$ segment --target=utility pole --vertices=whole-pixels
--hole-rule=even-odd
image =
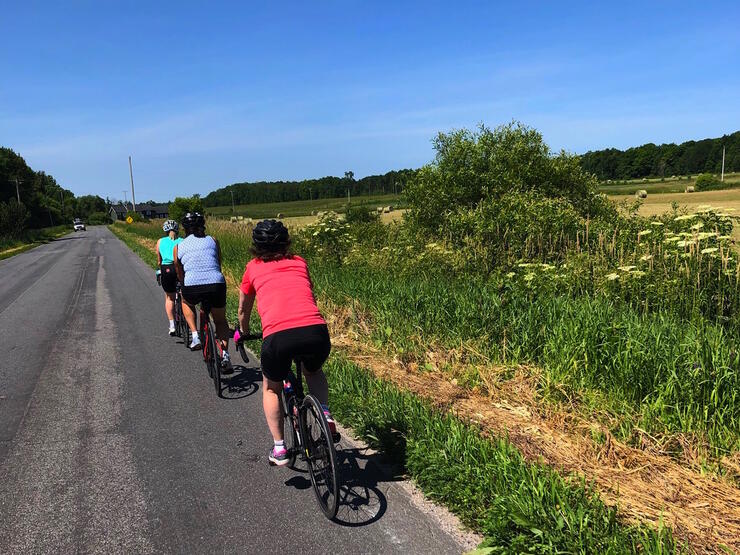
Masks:
[[[63,191],[64,190],[60,189],[60,193],[61,205],[62,218],[64,218],[64,206]]]
[[[17,176],[15,178],[16,189],[17,197],[17,201],[20,206],[20,204],[19,187],[19,180]],[[21,183],[24,181],[20,180]]]
[[[312,188],[310,187],[308,187],[309,191],[309,200],[312,201]]]
[[[133,211],[136,212],[135,197],[134,182],[133,178],[132,165],[132,159],[130,155],[129,157],[130,175],[131,185],[132,197],[132,201]]]
[[[235,211],[234,206],[234,197],[233,188],[231,191],[230,189],[232,201],[232,215]]]
[[[722,165],[721,176],[721,180],[723,183],[724,179],[724,175],[725,159],[725,147],[723,146]]]

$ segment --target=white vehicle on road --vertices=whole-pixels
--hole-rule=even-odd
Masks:
[[[86,227],[82,220],[78,218],[75,218],[73,222],[73,227],[75,232],[80,231],[85,231]]]

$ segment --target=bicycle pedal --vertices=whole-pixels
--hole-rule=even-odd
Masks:
[[[341,439],[341,436],[339,432],[335,432],[332,437],[334,443],[339,443]]]

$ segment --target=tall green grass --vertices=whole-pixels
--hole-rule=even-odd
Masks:
[[[506,364],[534,363],[543,368],[543,393],[559,396],[564,392],[577,398],[586,390],[595,390],[614,407],[628,407],[632,417],[620,421],[623,429],[614,431],[624,438],[637,426],[653,433],[678,432],[698,435],[716,455],[731,453],[740,448],[740,350],[735,339],[727,335],[723,328],[700,319],[686,320],[667,313],[645,314],[601,296],[572,297],[550,292],[535,296],[517,288],[503,293],[495,284],[473,279],[441,280],[436,276],[408,278],[367,268],[339,266],[312,261],[312,275],[319,294],[340,303],[356,302],[372,315],[374,336],[379,344],[392,344],[393,351],[422,351],[433,340],[454,349],[470,339],[491,361]]]

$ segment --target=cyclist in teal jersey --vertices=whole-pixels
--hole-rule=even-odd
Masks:
[[[168,234],[158,240],[156,246],[156,251],[161,273],[161,285],[165,293],[165,310],[169,323],[169,335],[173,337],[176,333],[174,319],[174,308],[177,279],[173,256],[173,251],[175,246],[184,240],[178,237],[179,225],[175,220],[167,220],[163,225],[163,231]]]

